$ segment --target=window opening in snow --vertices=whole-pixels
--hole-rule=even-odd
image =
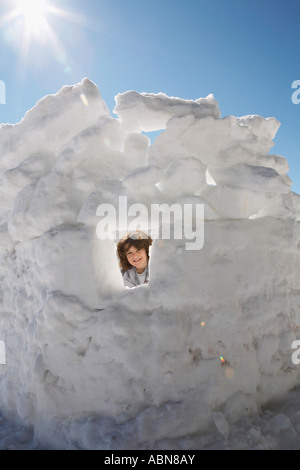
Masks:
[[[142,131],[142,134],[148,137],[150,140],[151,145],[153,144],[155,140],[165,129],[158,129],[160,130],[151,131],[145,132],[147,131]]]
[[[119,260],[119,263],[123,279],[124,286],[132,288],[141,285],[149,283],[149,264],[150,256],[149,251],[153,241],[150,236],[140,231],[135,232],[132,232],[118,242],[117,247],[117,252]]]

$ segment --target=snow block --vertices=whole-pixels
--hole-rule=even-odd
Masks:
[[[221,118],[217,103],[212,96],[193,101],[159,95],[128,92],[117,97],[117,118],[110,115],[95,84],[86,79],[78,85],[65,87],[56,94],[40,100],[18,125],[0,127],[0,192],[3,197],[0,215],[0,339],[5,345],[5,364],[0,364],[0,407],[2,412],[34,427],[35,436],[45,447],[59,449],[155,449],[168,439],[184,440],[188,435],[207,431],[213,424],[225,439],[230,436],[230,424],[258,410],[271,399],[276,399],[300,382],[300,368],[292,362],[292,342],[299,337],[300,261],[299,196],[291,192],[285,157],[268,154],[279,125],[277,119],[254,116]],[[187,237],[155,237],[150,252],[150,283],[133,289],[124,287],[116,255],[116,239],[97,237],[98,207],[102,204],[111,205],[122,219],[126,216],[119,207],[120,198],[127,198],[128,205],[139,204],[149,211],[153,204],[204,206],[204,242],[200,250],[186,250]],[[141,132],[165,128],[152,144]],[[280,415],[274,424],[279,432],[290,424]],[[198,220],[190,219],[190,231]],[[206,177],[209,173],[215,180],[214,184]],[[151,218],[146,229],[153,229]]]

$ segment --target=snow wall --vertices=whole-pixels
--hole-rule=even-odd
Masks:
[[[5,364],[0,365],[0,407],[5,413],[34,427],[35,437],[49,448],[130,449],[162,448],[167,440],[179,443],[188,435],[205,431],[213,422],[213,412],[221,412],[230,423],[262,408],[268,401],[279,397],[300,382],[300,367],[292,363],[292,342],[299,338],[300,268],[299,239],[300,197],[292,192],[286,158],[269,153],[280,123],[274,118],[221,116],[213,95],[193,101],[131,91],[116,96],[115,118],[110,114],[96,86],[87,78],[77,85],[63,87],[56,95],[46,96],[15,125],[0,125],[1,205],[0,219],[1,269],[0,273],[1,301],[0,338],[6,345]],[[96,234],[98,205],[106,203],[119,207],[119,196],[127,196],[129,204],[140,203],[149,208],[154,203],[204,205],[204,244],[200,250],[187,250],[184,239],[155,239],[151,251],[149,284],[134,289],[124,288],[118,266],[114,240],[100,240]],[[152,144],[144,133],[162,129],[161,133]]]

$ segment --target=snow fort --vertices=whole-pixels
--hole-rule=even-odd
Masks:
[[[188,435],[206,432],[217,413],[230,424],[258,410],[300,383],[300,366],[292,361],[292,343],[300,337],[300,250],[300,197],[292,192],[288,164],[284,157],[270,153],[280,123],[275,119],[255,115],[221,117],[218,104],[212,95],[195,101],[131,91],[117,95],[114,116],[109,111],[96,85],[86,79],[74,86],[64,86],[57,94],[44,97],[16,125],[2,124],[0,130],[1,205],[0,210],[0,278],[1,300],[0,339],[5,348],[0,366],[0,407],[6,415],[33,427],[35,437],[47,447],[57,449],[162,449],[167,441],[179,444]],[[132,209],[136,204],[147,209],[149,214],[153,205],[203,207],[203,242],[195,249],[187,249],[185,237],[154,237],[151,249],[149,283],[132,289],[124,286],[116,254],[116,239],[98,237],[99,206],[116,208],[116,216],[123,218],[120,201],[126,201]],[[146,134],[161,131],[152,143]],[[144,230],[156,230],[149,218]],[[198,217],[193,213],[190,223],[195,228]]]

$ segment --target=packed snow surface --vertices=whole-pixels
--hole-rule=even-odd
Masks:
[[[46,96],[15,125],[0,125],[0,257],[0,278],[1,300],[0,339],[5,346],[0,369],[0,441],[2,448],[21,448],[23,443],[34,448],[73,449],[266,448],[299,446],[300,418],[289,409],[267,411],[270,403],[277,403],[300,384],[300,366],[292,361],[293,341],[300,338],[300,230],[300,197],[292,191],[288,163],[284,157],[270,153],[280,123],[274,118],[221,116],[218,104],[213,95],[193,101],[156,94],[129,92],[118,95],[113,117],[103,101],[96,85],[86,78],[76,86],[64,86],[56,95]],[[127,198],[128,205],[141,204],[151,213],[152,204],[204,206],[204,242],[200,249],[188,249],[184,238],[155,236],[150,255],[150,283],[133,289],[124,288],[116,255],[116,243],[123,227],[113,238],[100,239],[96,231],[100,218],[96,208],[103,204],[114,206],[120,221],[127,217],[120,208],[121,198]],[[161,130],[152,144],[146,133]],[[143,230],[156,230],[150,218]],[[12,422],[17,423],[10,429],[15,441],[6,432]],[[244,445],[237,439],[244,429]],[[297,404],[297,391],[292,398]]]

